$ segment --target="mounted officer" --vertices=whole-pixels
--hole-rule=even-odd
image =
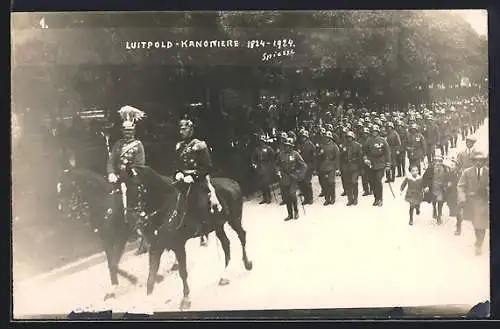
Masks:
[[[192,205],[202,214],[215,211],[221,212],[222,207],[218,199],[211,181],[212,162],[209,148],[206,142],[193,137],[194,127],[192,120],[182,119],[179,123],[179,129],[181,141],[176,144],[177,166],[176,164],[177,172],[175,175],[175,180],[187,184],[186,188],[184,192],[184,197],[187,197],[187,204]],[[205,220],[207,216],[200,216],[201,224],[193,229],[204,231]]]
[[[143,211],[140,196],[139,187],[135,179],[135,174],[132,168],[133,166],[145,164],[145,151],[142,142],[135,137],[135,121],[142,119],[144,112],[130,106],[125,106],[120,109],[119,113],[123,121],[122,126],[122,135],[124,136],[115,143],[110,153],[107,164],[108,181],[113,184],[119,184],[121,189],[122,199],[125,218],[130,214],[137,216]],[[144,239],[142,239],[136,254],[146,253],[147,249]]]

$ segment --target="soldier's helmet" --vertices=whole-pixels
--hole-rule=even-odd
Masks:
[[[267,139],[266,135],[260,135],[259,140],[265,142],[267,141]]]
[[[282,139],[287,139],[288,137],[287,133],[286,132],[282,132],[280,136]]]
[[[326,130],[330,131],[333,130],[333,125],[331,124],[326,124],[325,126]]]
[[[411,124],[409,128],[413,130],[418,130],[418,125],[416,123],[412,123],[414,124]]]
[[[373,125],[372,130],[372,132],[379,132],[380,134],[380,127],[377,125]]]
[[[327,131],[326,132],[326,128],[322,127],[320,129],[320,133],[323,135],[325,135]]]
[[[482,160],[487,159],[487,155],[484,151],[476,149],[472,154],[471,158],[477,160]]]
[[[302,136],[308,138],[309,136],[309,132],[307,130],[303,130],[300,132],[300,136]]]
[[[477,141],[477,137],[474,135],[469,135],[468,137],[467,135],[466,141],[476,142]]]
[[[392,128],[394,128],[394,123],[392,122],[387,122],[387,125],[385,126]]]
[[[294,144],[293,138],[286,138],[284,142],[284,145],[293,146]]]
[[[351,138],[355,139],[355,135],[354,132],[350,131],[348,131],[346,135],[347,137],[351,137]]]
[[[332,139],[333,141],[333,133],[331,131],[327,131],[325,134],[326,137]]]

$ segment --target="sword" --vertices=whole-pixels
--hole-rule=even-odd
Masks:
[[[302,195],[300,195],[301,203],[304,214],[305,216],[306,214],[306,212],[304,204],[304,196]]]
[[[392,195],[394,199],[396,198],[392,187],[391,182],[386,183],[388,184]]]

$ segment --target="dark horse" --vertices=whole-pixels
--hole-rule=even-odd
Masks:
[[[137,284],[137,277],[118,267],[128,240],[134,237],[137,227],[137,221],[134,216],[124,216],[120,190],[106,181],[104,177],[90,170],[72,167],[62,171],[57,184],[58,200],[58,210],[69,218],[82,220],[86,222],[100,238],[104,250],[106,255],[112,290],[106,293],[104,300],[115,297],[115,290],[118,286],[118,274],[133,284]],[[161,281],[162,277],[158,275],[157,280]]]
[[[147,294],[150,295],[153,291],[162,254],[165,249],[174,251],[179,265],[179,274],[183,283],[183,297],[180,308],[185,309],[190,307],[189,295],[190,291],[187,281],[186,244],[187,240],[207,234],[214,231],[222,246],[225,256],[225,266],[226,270],[230,261],[230,244],[224,229],[226,221],[237,234],[242,247],[243,262],[246,270],[251,270],[253,265],[247,256],[246,247],[246,232],[242,226],[242,214],[243,202],[241,190],[238,183],[228,178],[213,178],[212,182],[223,209],[220,213],[216,212],[212,214],[208,211],[208,204],[206,214],[191,206],[190,198],[186,198],[185,190],[189,192],[190,187],[183,183],[175,183],[171,178],[162,176],[149,167],[139,165],[136,169],[138,181],[145,187],[146,192],[144,196],[146,211],[149,215],[143,216],[139,221],[139,228],[150,244],[149,253],[149,274],[147,282]],[[219,285],[229,284],[229,280],[223,276],[219,281]],[[200,219],[205,219],[205,225],[201,228]],[[164,198],[165,194],[171,196]],[[171,190],[166,194],[165,190]]]

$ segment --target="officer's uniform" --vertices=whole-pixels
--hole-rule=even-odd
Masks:
[[[401,148],[401,141],[400,137],[398,133],[394,128],[394,123],[390,122],[386,125],[392,129],[388,133],[386,140],[390,148],[391,155],[390,164],[390,169],[388,172],[389,174],[387,178],[387,182],[395,182],[396,168],[398,162],[398,158]]]
[[[358,180],[363,162],[363,153],[361,144],[354,140],[355,137],[353,132],[349,131],[346,136],[354,139],[351,141],[346,141],[341,150],[341,167],[342,175],[345,175],[345,184],[346,194],[348,198],[348,206],[353,205],[357,205],[359,192],[358,191]]]
[[[271,190],[270,186],[273,182],[275,171],[275,152],[271,146],[266,144],[265,136],[261,136],[261,142],[263,142],[261,145],[257,146],[251,158],[253,166],[256,170],[258,182],[262,193],[263,199],[260,204],[271,204]]]
[[[114,145],[107,163],[107,170],[108,174],[115,174],[118,178],[118,183],[124,182],[127,189],[126,198],[127,208],[134,209],[138,211],[140,206],[139,201],[139,195],[137,182],[135,181],[132,167],[138,165],[145,165],[145,151],[142,142],[134,137],[125,137],[118,140]],[[123,128],[126,130],[135,131],[135,125],[124,123]]]
[[[177,172],[181,172],[185,176],[191,176],[194,181],[190,189],[190,194],[188,197],[188,205],[203,212],[204,211],[209,211],[210,204],[209,201],[209,190],[206,181],[206,175],[211,173],[212,167],[211,157],[206,142],[193,138],[191,138],[186,140],[178,142],[176,145],[177,165],[176,163]],[[201,218],[203,221],[205,218]]]
[[[318,153],[318,177],[325,199],[324,205],[334,204],[336,196],[335,193],[335,177],[336,169],[339,168],[339,149],[333,140],[333,134],[327,131],[325,140],[320,145]]]
[[[364,160],[369,162],[371,168],[373,192],[374,194],[374,206],[382,206],[383,196],[383,191],[382,178],[384,175],[386,169],[390,168],[390,163],[391,155],[389,146],[385,140],[385,139],[380,136],[373,136],[373,137],[366,146]],[[373,132],[380,131],[377,125],[373,127]]]
[[[289,138],[285,141],[284,146],[290,147],[290,150],[286,147],[280,152],[277,163],[279,169],[278,174],[280,177],[280,185],[284,194],[283,193],[283,198],[287,207],[288,215],[284,220],[289,220],[293,218],[298,219],[299,216],[296,191],[297,193],[298,182],[303,179],[307,166],[305,162],[297,151],[293,150],[293,140]]]
[[[410,133],[409,133],[407,150],[409,162],[409,166],[408,170],[410,170],[412,166],[417,166],[420,175],[421,173],[421,162],[423,158],[426,153],[426,144],[424,136],[418,132],[418,126],[414,123],[410,128]]]
[[[314,144],[310,141],[308,131],[302,131],[301,135],[302,135],[304,139],[301,143],[299,149],[300,149],[300,153],[307,166],[304,176],[303,180],[299,181],[299,185],[301,192],[304,196],[304,204],[313,204],[313,193],[311,180],[315,166],[316,154],[316,149]]]

